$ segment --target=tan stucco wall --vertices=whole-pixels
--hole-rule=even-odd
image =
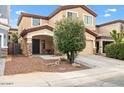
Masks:
[[[33,36],[40,35],[44,35],[53,36],[53,32],[46,29],[42,30],[40,30],[29,33],[24,37],[27,38],[32,38]]]
[[[26,47],[27,43],[27,40],[24,38],[22,38],[21,43],[20,41],[21,45],[22,54],[27,55],[27,45]]]
[[[55,15],[55,16],[50,19],[49,20],[49,25],[53,27],[55,27],[55,25],[56,21],[57,21],[61,20],[64,15],[64,13],[65,12],[61,11],[60,12]]]
[[[88,26],[84,25],[89,29],[94,30],[96,29],[96,17],[93,16],[89,13],[88,12],[81,8],[72,8],[74,9],[70,9],[64,10],[60,12],[50,19],[49,22],[50,26],[54,27],[56,22],[56,21],[60,20],[63,16],[66,16],[67,11],[71,11],[79,13],[78,14],[78,18],[81,20],[85,19],[82,17],[85,15],[89,15],[93,17],[93,25]]]
[[[93,47],[93,41],[91,40],[86,40],[86,46],[84,50],[79,53],[81,55],[92,55],[94,51],[92,50],[94,50]]]
[[[22,30],[23,32],[23,30],[31,27],[31,18],[27,17],[23,17],[18,27],[18,32],[19,36]]]
[[[94,53],[96,49],[95,43],[96,39],[94,36],[86,32],[85,34],[86,36],[86,45],[85,49],[82,49],[84,50],[79,53],[81,55],[89,55],[94,54]]]
[[[20,36],[20,34],[24,29],[33,28],[34,26],[32,24],[32,19],[34,18],[30,17],[23,17],[18,27],[18,36]],[[39,25],[43,25],[48,24],[48,20],[42,19],[40,19],[40,23],[42,23]],[[19,43],[21,39],[20,37],[19,41]],[[36,27],[36,26],[35,25],[35,27]]]
[[[118,30],[116,31],[120,32],[121,23],[117,22],[119,23],[110,24],[105,26],[97,27],[97,32],[103,36],[110,36],[110,32],[113,30]]]
[[[31,18],[27,17],[23,17],[18,27],[18,37],[21,37],[20,36],[20,34],[23,30],[31,27]],[[22,38],[20,38],[18,40],[19,43],[21,43]]]

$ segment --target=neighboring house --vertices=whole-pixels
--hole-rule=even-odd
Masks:
[[[56,21],[60,20],[64,16],[77,17],[82,20],[83,20],[86,28],[86,33],[85,31],[86,39],[86,48],[81,52],[79,53],[82,55],[87,55],[97,53],[95,52],[96,48],[95,44],[96,40],[96,36],[97,36],[95,29],[96,31],[96,16],[98,15],[87,7],[83,5],[67,5],[65,6],[61,6],[54,11],[53,13],[48,16],[44,16],[33,14],[25,13],[21,13],[20,17],[19,17],[17,25],[18,25],[18,28],[19,42],[21,45],[22,53],[25,55],[29,56],[33,54],[40,54],[53,53],[57,53],[57,51],[55,47],[54,48],[53,39],[53,29],[55,25]]]
[[[113,40],[111,36],[110,37],[110,33],[112,30],[116,30],[117,32],[124,31],[124,20],[116,20],[109,22],[99,25],[95,26],[98,27],[96,29],[98,30],[96,30],[98,34],[97,38],[96,39],[96,52],[101,54],[105,52],[104,50],[105,46],[106,45],[112,42],[113,42]]]
[[[12,42],[12,37],[13,39],[12,35],[15,34],[18,36],[18,29],[16,28],[10,28],[8,34],[8,41],[9,43]]]
[[[8,35],[9,25],[8,27],[9,23],[10,10],[10,6],[6,5],[0,5],[0,57],[7,56],[7,51],[8,45],[7,47],[8,39]]]

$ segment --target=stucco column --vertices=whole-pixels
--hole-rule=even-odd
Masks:
[[[96,43],[94,39],[93,42],[93,54],[96,54]]]
[[[99,53],[102,54],[103,52],[103,41],[101,39],[99,42]]]
[[[32,38],[27,38],[27,56],[31,56],[32,54]]]

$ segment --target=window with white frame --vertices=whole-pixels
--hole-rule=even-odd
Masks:
[[[124,24],[122,24],[121,27],[121,31],[124,31]]]
[[[78,13],[77,12],[67,11],[67,17],[76,18],[78,17]]]
[[[93,20],[92,16],[86,15],[84,15],[84,24],[87,25],[92,25],[93,21]]]
[[[40,24],[40,19],[34,18],[32,20],[32,25],[35,26],[39,26]]]

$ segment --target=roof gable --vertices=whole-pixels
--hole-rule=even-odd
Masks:
[[[118,23],[124,23],[124,20],[115,20],[113,21],[108,22],[95,26],[98,27],[99,27],[108,25]]]
[[[22,19],[22,17],[28,17],[39,18],[48,20],[54,16],[58,13],[63,10],[75,8],[80,7],[92,15],[96,17],[98,15],[86,6],[84,5],[64,5],[66,6],[61,6],[59,7],[52,13],[48,16],[44,16],[33,14],[25,13],[21,13],[20,17],[18,19],[17,25],[19,25]]]

